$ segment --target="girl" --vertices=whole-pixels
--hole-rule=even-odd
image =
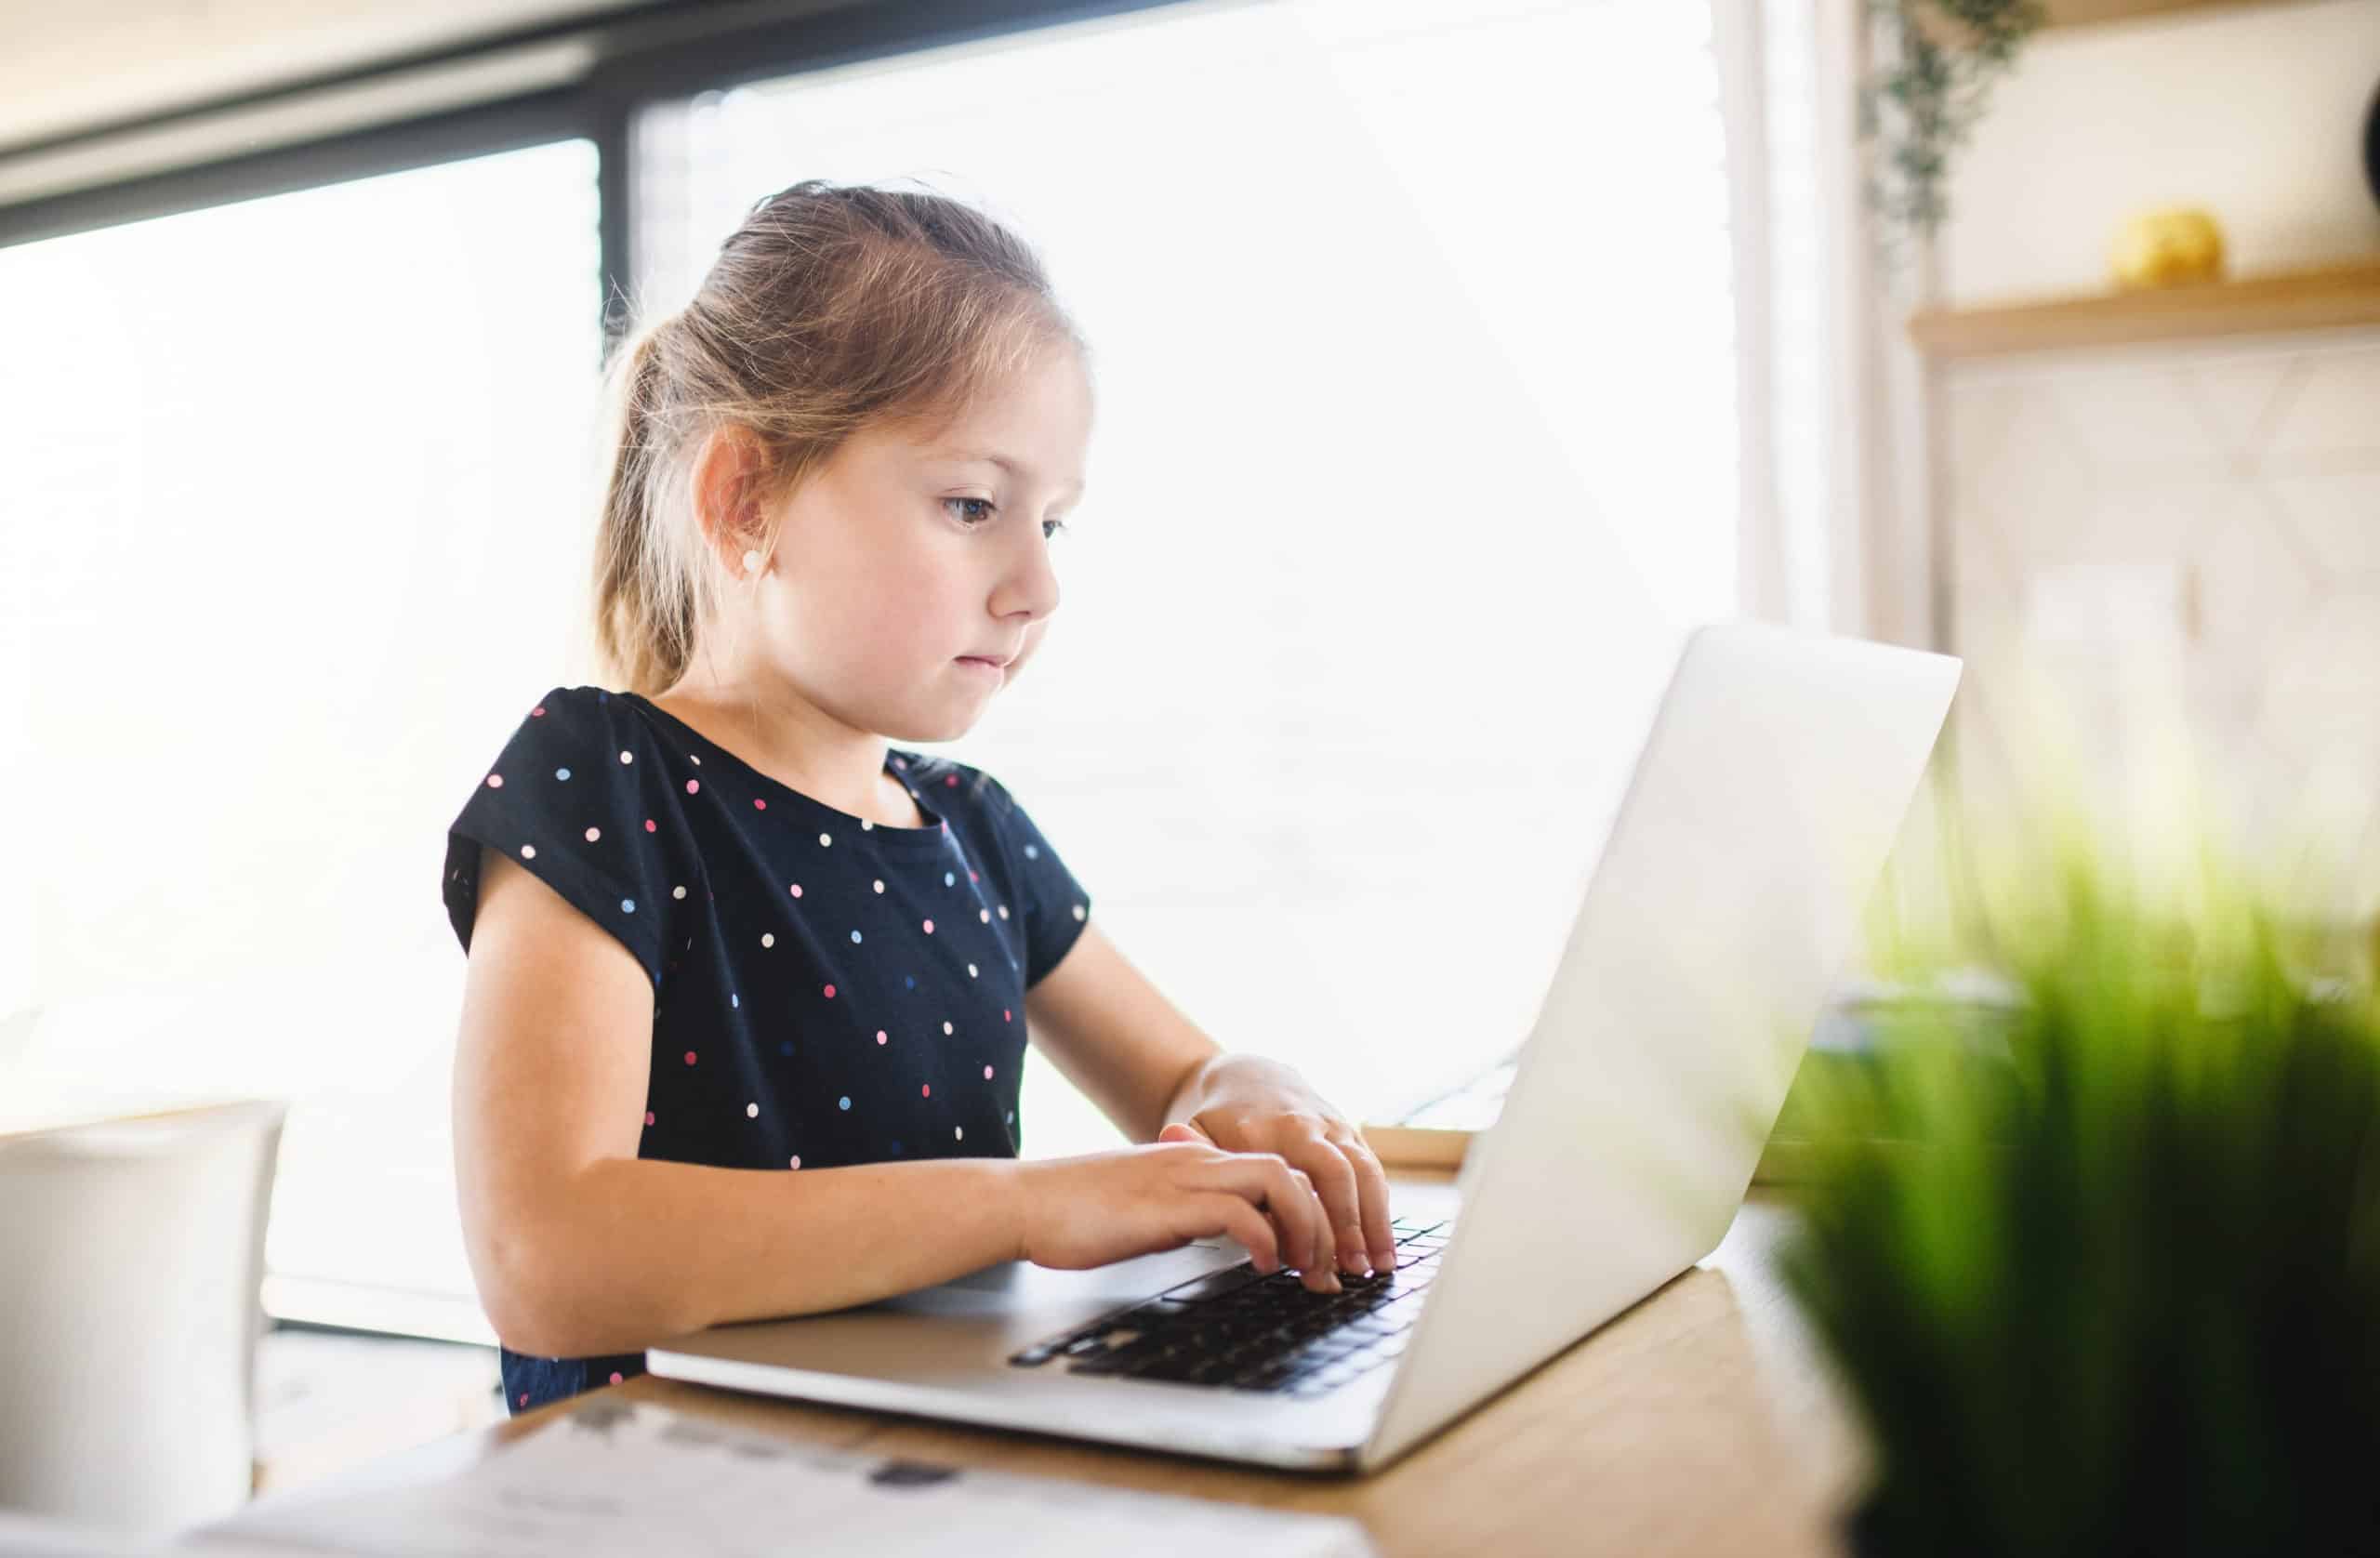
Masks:
[[[1010,792],[987,772],[902,745],[961,737],[1036,651],[1059,600],[1048,546],[1079,491],[1091,411],[1087,350],[1028,248],[986,216],[945,197],[807,180],[757,205],[681,313],[645,324],[610,371],[615,441],[595,565],[597,641],[619,691],[555,687],[529,709],[449,831],[443,901],[469,960],[455,1075],[455,1140],[462,1230],[514,1412],[641,1372],[646,1344],[702,1326],[853,1306],[1013,1259],[1076,1270],[1228,1234],[1267,1272],[1294,1266],[1317,1292],[1395,1263],[1384,1176],[1355,1129],[1284,1064],[1223,1051],[1152,987],[1090,920],[1088,895]],[[1020,1161],[1016,1109],[1026,1034],[1139,1145],[1068,1158]]]

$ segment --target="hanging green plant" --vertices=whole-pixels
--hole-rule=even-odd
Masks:
[[[1882,65],[1858,86],[1858,139],[1878,153],[1867,160],[1861,179],[1866,207],[1881,219],[1876,231],[1879,248],[1896,271],[1902,260],[1906,237],[1935,232],[1948,214],[1946,177],[1951,150],[1963,143],[1982,112],[1991,80],[2010,68],[2019,46],[2046,18],[2041,0],[1870,0],[1870,15],[1877,23]]]

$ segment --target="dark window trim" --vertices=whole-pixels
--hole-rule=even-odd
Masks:
[[[589,135],[586,90],[574,86],[230,158],[0,207],[0,248],[65,235]]]
[[[30,140],[0,145],[0,161],[59,151],[129,134],[202,121],[231,112],[275,105],[298,97],[477,61],[490,57],[610,32],[622,33],[666,11],[683,17],[737,8],[720,0],[647,0],[644,4],[575,17],[469,41],[416,50],[364,64],[283,80],[230,94],[179,103]]]
[[[0,160],[103,143],[115,137],[302,99],[326,90],[388,81],[575,38],[593,45],[594,63],[577,83],[0,205],[0,247],[569,139],[589,139],[597,146],[604,327],[615,330],[634,290],[628,225],[632,206],[630,126],[641,105],[786,75],[1199,0],[668,0],[518,32],[169,109],[0,150]]]

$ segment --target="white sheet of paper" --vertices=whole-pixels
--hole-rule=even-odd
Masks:
[[[168,1536],[146,1536],[88,1522],[27,1514],[20,1511],[0,1510],[0,1558],[184,1558],[188,1551]],[[229,1538],[205,1546],[206,1558],[307,1558],[310,1551],[279,1542],[258,1546]],[[319,1558],[337,1558],[337,1554],[322,1554]]]
[[[223,1558],[215,1542],[288,1543],[311,1551],[396,1558],[639,1558],[661,1551],[732,1558],[852,1552],[884,1558],[966,1551],[972,1558],[1043,1558],[1231,1554],[1233,1558],[1371,1558],[1375,1551],[1360,1524],[1345,1517],[1273,1511],[1201,1499],[1104,1488],[1038,1476],[940,1466],[806,1446],[715,1424],[649,1402],[592,1401],[452,1476],[425,1483],[309,1499],[301,1489],[189,1535],[185,1550]]]

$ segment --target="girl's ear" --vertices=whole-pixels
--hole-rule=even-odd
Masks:
[[[696,517],[705,543],[716,560],[734,576],[745,575],[744,553],[761,545],[766,530],[761,502],[767,461],[757,434],[738,424],[725,424],[707,433],[695,455],[692,473]]]

